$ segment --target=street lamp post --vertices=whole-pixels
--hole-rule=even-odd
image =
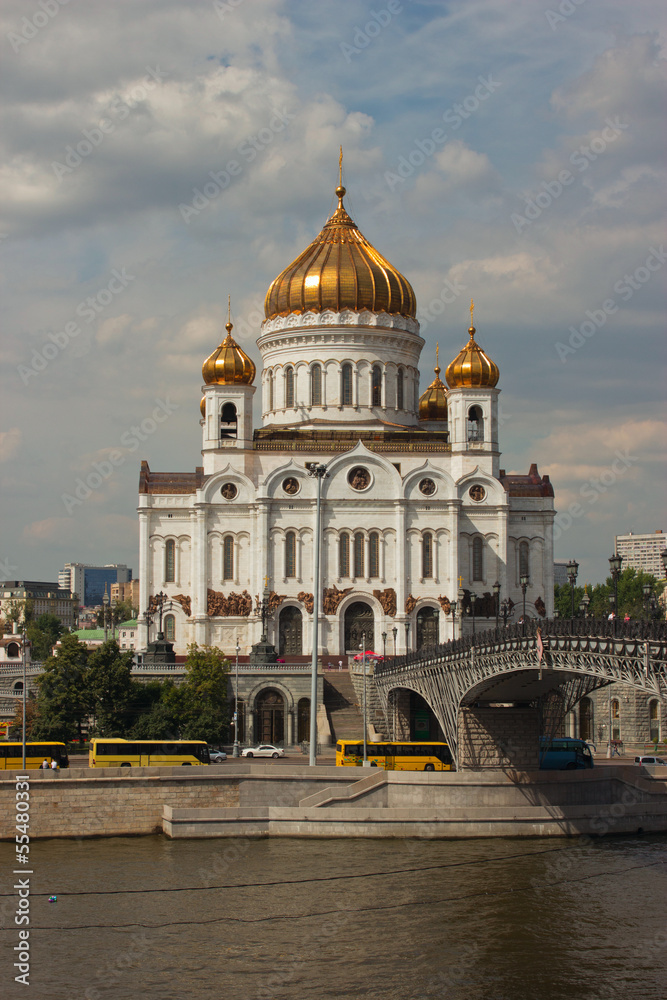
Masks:
[[[314,564],[313,587],[314,597],[313,620],[313,634],[311,668],[310,730],[310,741],[309,766],[316,766],[317,736],[317,686],[318,664],[319,624],[319,612],[322,598],[321,591],[320,565],[321,503],[321,488],[322,480],[329,477],[326,466],[322,464],[315,464],[308,469],[309,476],[316,478],[317,484],[315,532],[314,537]]]
[[[117,599],[113,598],[111,601],[111,614],[112,634],[112,638],[115,642],[116,620],[116,615]]]
[[[409,640],[410,626],[410,622],[405,622],[405,642],[406,656],[408,655],[409,649]]]
[[[362,658],[363,680],[363,766],[367,766],[368,761],[367,754],[367,692],[366,669],[366,632],[362,633]]]
[[[523,598],[522,623],[522,628],[523,634],[525,634],[526,626],[526,592],[530,582],[527,573],[520,576],[520,582]]]
[[[387,633],[383,632],[381,635],[383,643],[383,663],[386,659],[386,651]]]
[[[475,611],[477,595],[473,591],[470,596],[470,601],[472,617],[472,625],[473,645],[476,631],[475,626]]]
[[[395,662],[396,656],[396,644],[398,629],[395,625],[392,629],[393,645],[393,657]]]
[[[511,603],[509,598],[505,598],[501,605],[501,610],[503,621],[503,627],[506,628],[507,626],[507,621],[510,616],[512,612]]]
[[[574,594],[574,590],[578,572],[578,564],[574,559],[567,563],[567,575],[571,590],[571,618],[574,618],[575,614]]]
[[[27,674],[26,625],[24,618],[22,629],[22,668],[23,679],[22,702],[22,770],[26,772],[26,722],[27,700]]]
[[[108,636],[107,611],[109,604],[109,596],[107,590],[106,583],[104,593],[102,600],[103,612],[104,643],[106,643]]]
[[[238,737],[239,729],[239,706],[238,701],[239,679],[239,660],[240,646],[238,637],[237,637],[235,649],[235,699],[234,722],[234,734],[235,736],[233,750],[233,757],[238,758],[240,754],[239,749],[239,741]]]
[[[585,591],[579,606],[581,612],[584,619],[588,618],[588,607],[590,603],[590,597],[586,591]]]
[[[651,584],[645,583],[642,588],[644,609],[645,618],[648,620],[650,617],[650,602],[652,594],[652,589]]]
[[[457,602],[453,600],[450,604],[450,608],[452,616],[452,640],[456,640],[456,616]]]
[[[615,554],[609,558],[610,571],[614,588],[614,610],[613,627],[614,635],[616,635],[616,622],[618,614],[618,583],[621,573],[622,556]]]
[[[499,596],[501,587],[500,583],[496,581],[493,586],[493,590],[495,599],[495,613],[496,631],[499,627]]]

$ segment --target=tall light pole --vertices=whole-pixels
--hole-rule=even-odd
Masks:
[[[409,647],[410,622],[405,622],[405,638],[406,656],[408,655]]]
[[[396,644],[398,629],[395,625],[392,629],[393,643],[393,658],[395,662],[396,656]]]
[[[239,723],[239,709],[238,700],[239,678],[239,658],[240,646],[238,637],[237,637],[235,649],[235,699],[234,722],[234,727],[235,737],[232,757],[239,758],[239,741],[238,737]]]
[[[520,582],[523,598],[523,605],[522,620],[523,618],[522,631],[525,635],[526,627],[526,592],[530,582],[527,574],[525,574],[520,576]]]
[[[452,641],[456,639],[456,616],[457,602],[453,600],[450,604],[450,608],[452,616]]]
[[[574,618],[575,613],[574,590],[578,572],[578,563],[572,559],[567,565],[567,574],[570,585],[571,593],[571,618]]]
[[[108,635],[107,611],[109,603],[109,597],[106,584],[105,585],[104,595],[102,599],[103,611],[104,642],[106,643]]]
[[[475,626],[475,613],[477,596],[473,591],[470,596],[470,601],[472,617],[472,625],[473,645],[476,631]]]
[[[499,603],[499,596],[501,587],[500,583],[496,581],[493,586],[493,590],[495,598],[495,613],[496,631],[499,627],[499,612],[500,608]]]
[[[316,766],[317,738],[317,694],[319,623],[319,611],[321,603],[320,556],[321,490],[322,479],[330,477],[324,464],[314,464],[308,471],[309,476],[316,477],[317,485],[316,516],[314,542],[314,567],[313,588],[314,592],[313,633],[311,671],[310,728],[310,739],[309,766]]]
[[[609,558],[610,571],[614,588],[614,610],[613,627],[614,635],[616,635],[616,622],[618,615],[618,583],[621,573],[622,556],[615,554]]]
[[[27,692],[27,685],[26,626],[24,617],[22,632],[22,667],[23,679],[22,702],[22,770],[26,771],[26,720],[27,702],[26,698]]]
[[[383,632],[381,635],[383,643],[383,663],[386,659],[386,651],[387,633]]]
[[[366,632],[362,633],[362,658],[363,680],[363,766],[367,766],[367,693],[366,670]]]
[[[116,621],[115,616],[116,612],[117,602],[116,597],[111,600],[111,614],[112,634],[112,638],[115,642]]]

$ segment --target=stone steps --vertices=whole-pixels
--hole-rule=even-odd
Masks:
[[[323,671],[324,689],[324,703],[331,728],[334,743],[339,738],[363,739],[363,720],[355,689],[348,670]]]

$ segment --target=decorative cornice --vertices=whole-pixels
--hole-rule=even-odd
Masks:
[[[262,323],[260,338],[265,334],[286,330],[294,330],[322,326],[337,326],[381,328],[391,330],[400,330],[419,335],[419,324],[417,320],[399,314],[375,313],[365,310],[358,312],[347,310],[340,312],[328,310],[322,313],[312,312],[301,314],[291,313],[284,316],[276,316]]]

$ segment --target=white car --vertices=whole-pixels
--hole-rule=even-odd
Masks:
[[[277,758],[286,756],[282,748],[267,744],[262,744],[256,747],[244,748],[241,755],[244,757],[266,757]]]
[[[644,755],[640,756],[635,756],[635,763],[642,765],[660,765],[664,766],[667,765],[667,762],[663,759],[659,757],[650,755]]]

